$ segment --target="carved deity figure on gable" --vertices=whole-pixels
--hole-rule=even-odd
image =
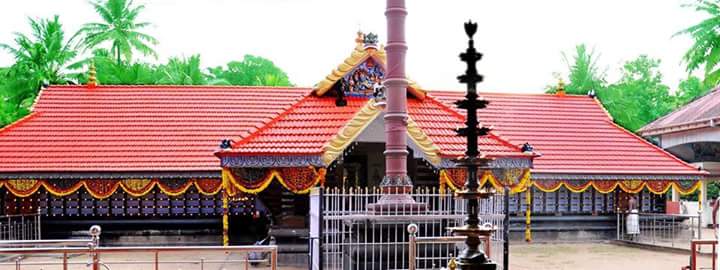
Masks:
[[[344,76],[341,83],[344,92],[346,96],[372,97],[375,90],[379,85],[381,85],[384,78],[384,72],[383,67],[372,58],[368,58],[366,61],[359,65],[353,70]]]

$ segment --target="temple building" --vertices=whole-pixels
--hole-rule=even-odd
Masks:
[[[385,51],[375,35],[359,33],[354,50],[339,66],[312,88],[290,87],[184,86],[131,86],[95,85],[51,86],[41,91],[30,115],[0,130],[0,178],[2,211],[6,214],[42,212],[44,236],[59,236],[62,231],[86,229],[89,224],[101,224],[119,237],[139,231],[157,230],[197,236],[210,243],[226,234],[225,242],[248,243],[262,226],[243,225],[273,223],[277,227],[305,228],[308,203],[306,194],[313,187],[376,187],[384,176],[384,101]],[[562,94],[481,93],[491,104],[478,115],[483,126],[493,126],[492,133],[480,139],[480,151],[495,160],[481,174],[480,182],[501,189],[504,184],[512,186],[511,212],[523,213],[529,206],[534,216],[614,216],[614,211],[625,204],[628,196],[638,196],[642,212],[665,212],[665,195],[671,188],[681,194],[697,192],[706,173],[615,124],[595,97]],[[466,143],[454,130],[463,125],[466,116],[453,103],[463,98],[464,92],[427,90],[411,80],[407,89],[408,174],[415,185],[455,189],[463,185],[466,173],[451,161],[463,155]],[[494,172],[494,168],[506,168],[512,182]]]
[[[648,138],[667,151],[673,154],[681,159],[709,172],[708,181],[720,179],[720,127],[720,89],[716,88],[703,96],[672,112],[650,123],[639,130],[639,134]],[[704,220],[711,220],[710,208],[706,206]],[[672,199],[677,201],[679,197],[675,192]],[[700,201],[708,202],[704,195]]]

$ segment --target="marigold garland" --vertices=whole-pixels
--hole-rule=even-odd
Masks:
[[[466,176],[464,169],[445,169],[440,171],[440,185],[443,190],[447,185],[451,190],[456,190],[464,184]],[[530,169],[525,169],[522,173],[518,181],[510,185],[510,193],[517,193],[525,191],[530,184]],[[489,183],[497,190],[501,193],[505,185],[495,177],[491,171],[484,171],[480,176],[480,186],[483,186]]]
[[[236,175],[228,168],[223,168],[222,175],[225,182],[235,188],[245,193],[256,194],[264,190],[269,186],[273,179],[276,179],[283,187],[292,192],[298,194],[305,194],[309,192],[311,188],[316,186],[324,180],[326,173],[326,168],[315,169],[314,167],[292,167],[290,168],[277,168],[269,169],[263,178],[252,181],[245,181]]]
[[[42,188],[52,195],[60,197],[66,196],[74,193],[83,187],[94,199],[105,199],[109,197],[120,189],[131,196],[138,197],[145,196],[157,187],[163,193],[170,196],[177,196],[186,192],[190,187],[195,186],[199,193],[206,195],[214,195],[222,190],[222,183],[217,179],[199,179],[181,180],[182,184],[178,187],[173,187],[169,185],[164,180],[152,179],[127,179],[123,180],[103,179],[73,180],[73,184],[66,187],[57,186],[57,181],[64,181],[62,180],[45,180],[23,179],[15,179],[13,180],[4,180],[0,181],[0,187],[4,187],[12,194],[17,197],[27,197],[32,195]]]
[[[695,180],[684,186],[680,181],[660,180],[626,180],[622,181],[616,180],[588,180],[584,181],[570,180],[548,180],[530,181],[529,170],[516,185],[511,189],[511,193],[523,192],[527,186],[532,186],[543,192],[554,192],[563,187],[574,193],[583,193],[591,187],[601,193],[606,194],[618,189],[628,193],[638,193],[646,189],[652,193],[658,195],[667,193],[672,188],[684,195],[692,194],[698,190],[702,184],[700,180]],[[440,187],[446,187],[456,190],[464,184],[464,173],[460,173],[446,169],[440,171]],[[489,182],[498,190],[502,190],[502,183],[496,180],[490,171],[486,171],[481,176],[480,183],[483,185]],[[461,169],[451,169],[454,170],[463,170]]]

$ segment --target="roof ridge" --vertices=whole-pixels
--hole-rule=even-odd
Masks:
[[[427,99],[428,98],[442,108],[447,111],[451,113],[460,119],[460,120],[465,121],[465,116],[464,116],[441,101],[437,100],[434,96],[427,95]],[[490,130],[489,134],[487,135],[493,137],[501,143],[514,149],[521,153],[523,152],[521,147],[510,142],[509,140]]]
[[[14,122],[7,125],[3,127],[0,127],[0,133],[2,133],[8,131],[22,123],[27,121],[32,118],[40,114],[40,112],[33,111],[29,113],[29,114],[22,117]]]
[[[699,169],[682,160],[663,149],[651,143],[634,133],[617,124],[612,121],[607,120],[605,121],[621,131],[629,135],[644,144],[650,147],[657,152],[662,154],[674,160],[682,165],[686,167],[697,171],[704,172],[703,174],[708,174],[708,172]]]
[[[605,122],[609,123],[616,128],[620,130],[624,133],[629,134],[637,140],[649,146],[654,150],[680,163],[685,166],[690,168],[697,169],[691,165],[673,155],[669,153],[663,149],[649,142],[643,138],[619,125],[615,123],[613,118],[610,114],[605,108],[598,98],[594,98],[595,101],[598,107],[600,107],[603,111],[608,117]]]

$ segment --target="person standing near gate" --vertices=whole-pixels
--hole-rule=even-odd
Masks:
[[[631,195],[628,202],[628,212],[626,224],[626,232],[630,237],[631,240],[637,240],[637,236],[640,232],[639,225],[639,214],[637,202],[635,196]]]

